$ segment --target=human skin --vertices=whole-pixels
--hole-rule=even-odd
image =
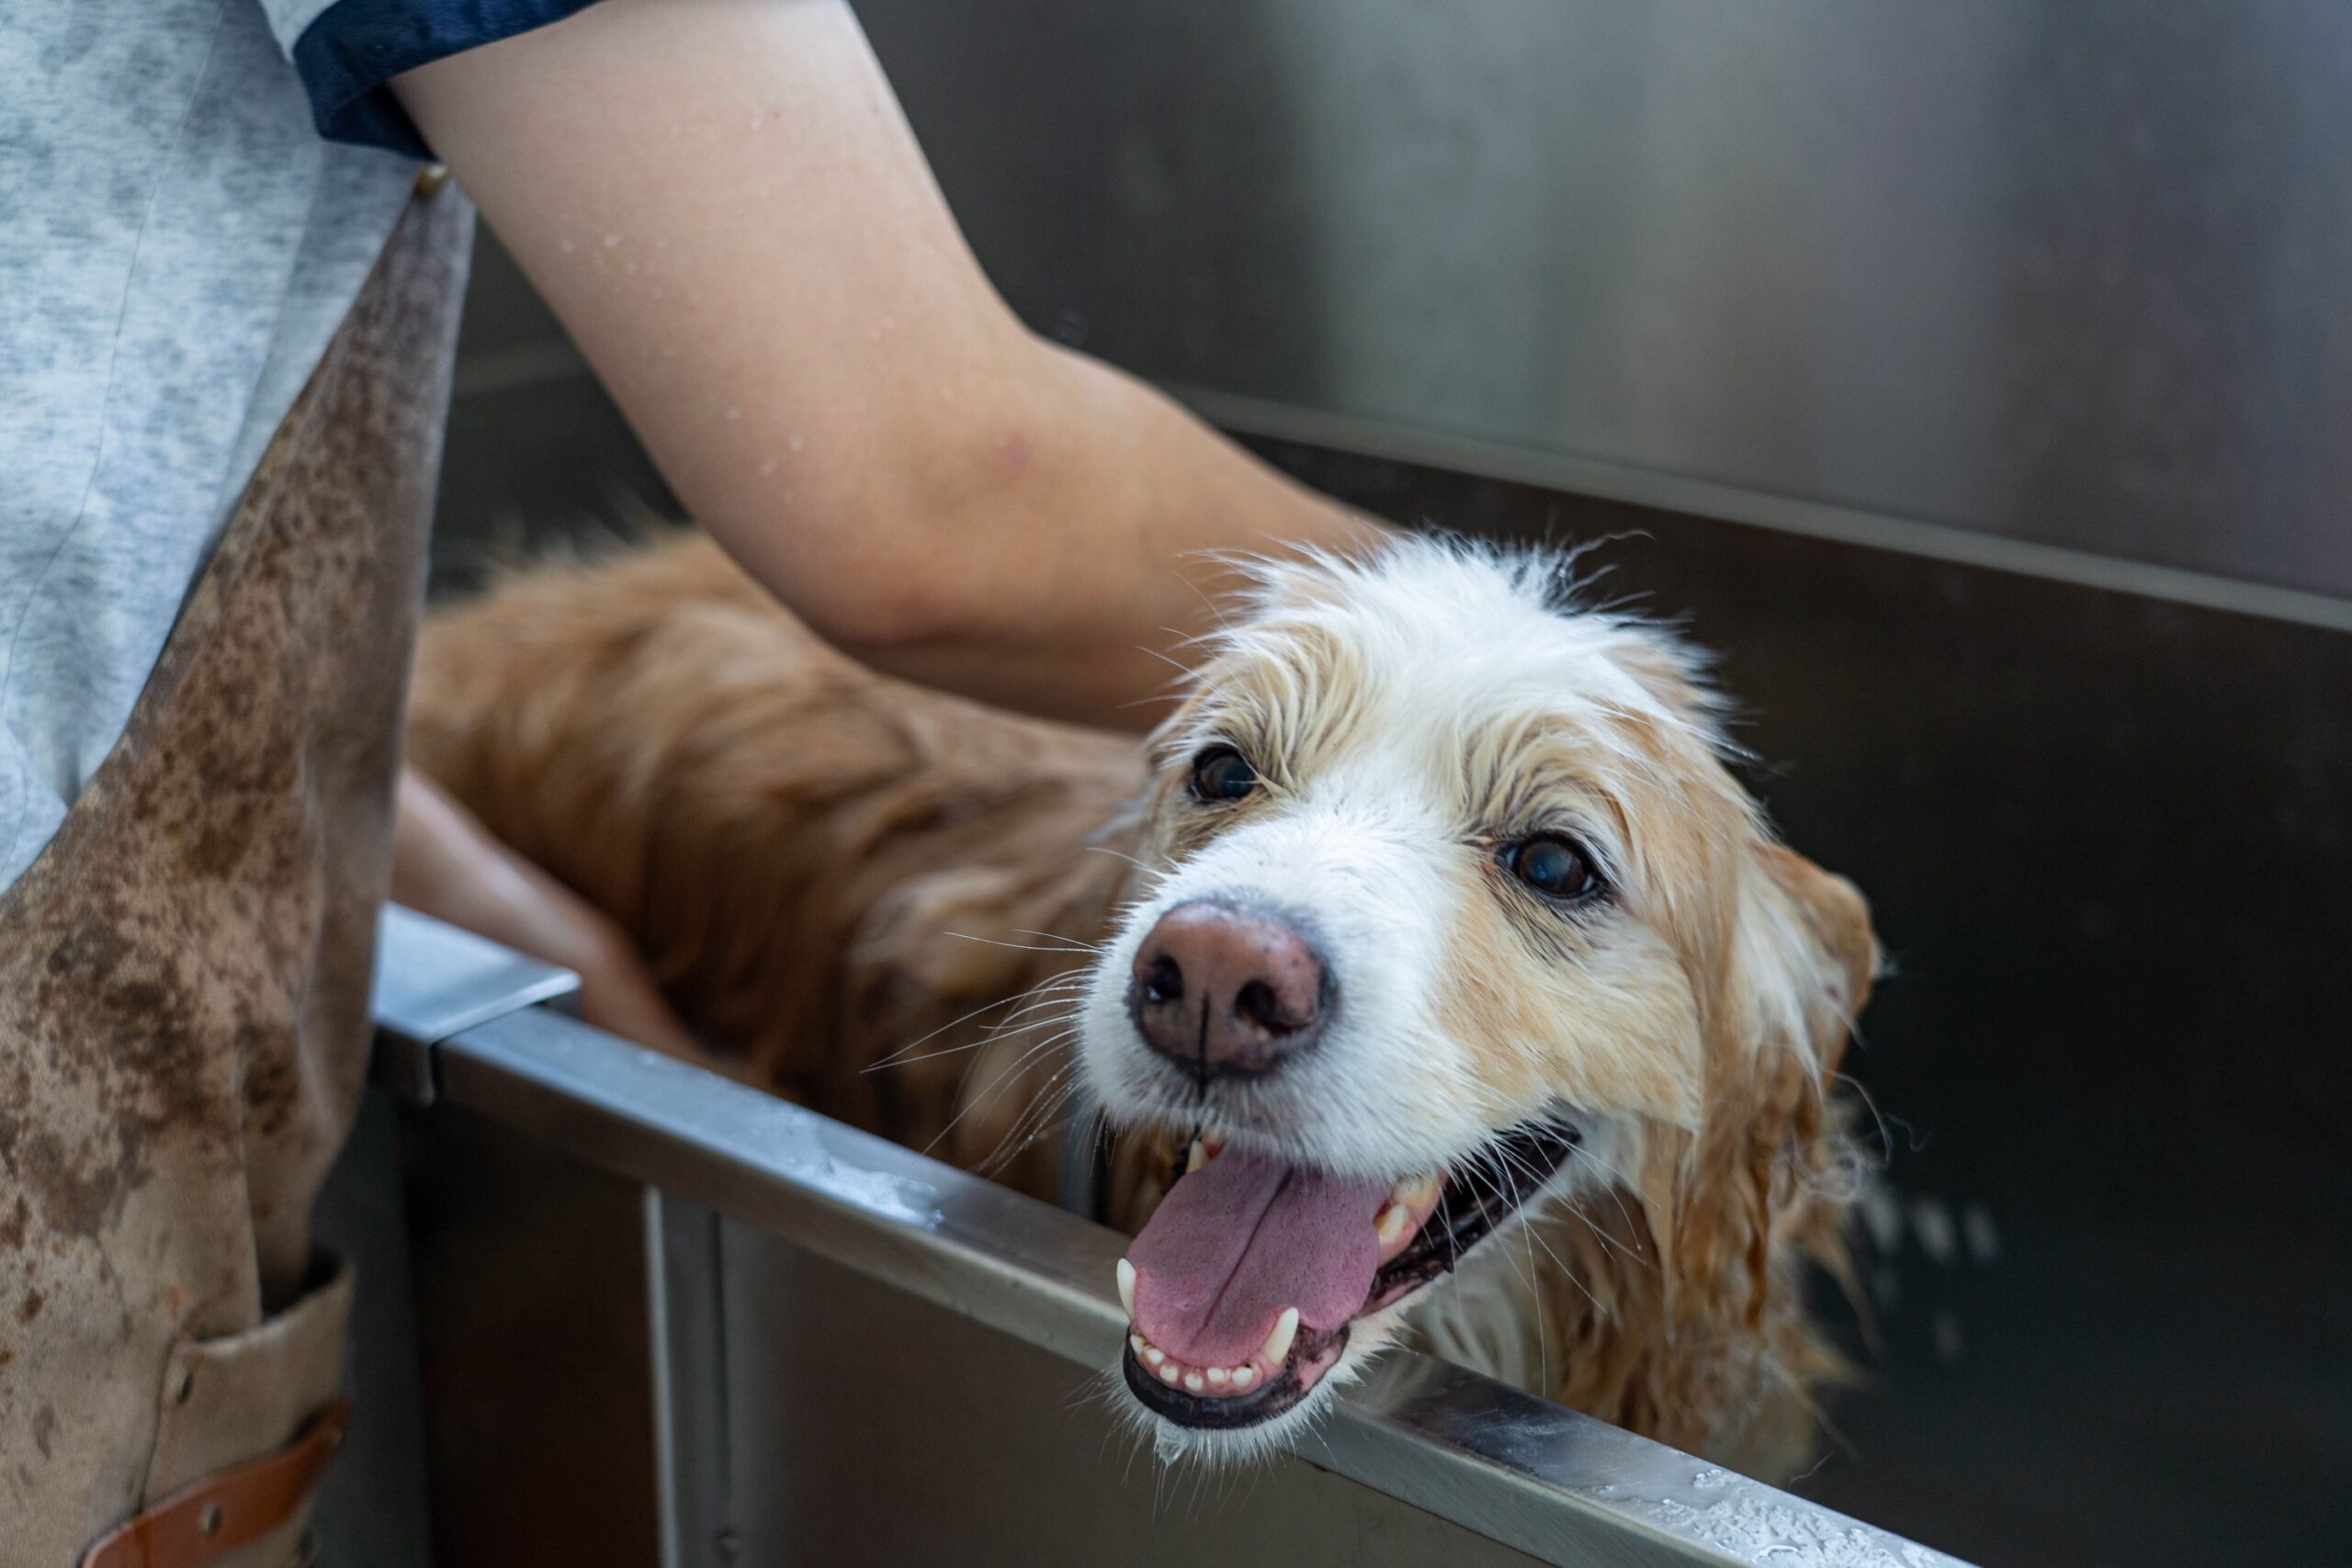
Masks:
[[[595,1026],[676,1055],[692,1055],[696,1050],[692,1034],[668,1006],[638,953],[616,925],[549,874],[514,853],[435,784],[412,770],[404,772],[399,784],[391,896],[395,901],[484,935],[582,976],[581,1015]]]

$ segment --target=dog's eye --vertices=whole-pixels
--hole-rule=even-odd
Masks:
[[[1511,873],[1533,890],[1554,899],[1575,899],[1598,889],[1600,880],[1589,856],[1579,846],[1561,836],[1545,833],[1521,841],[1508,850],[1507,865]]]
[[[1218,744],[1203,750],[1193,761],[1190,785],[1194,797],[1205,802],[1230,802],[1245,798],[1255,787],[1259,778],[1248,761],[1235,748]]]

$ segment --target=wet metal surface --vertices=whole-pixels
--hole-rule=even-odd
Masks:
[[[2352,10],[2335,0],[1142,0],[1112,7],[1001,0],[954,7],[872,0],[859,11],[984,265],[1032,323],[1159,379],[2117,556],[2352,596]]]
[[[413,1105],[430,1104],[434,1095],[430,1046],[499,1015],[537,1004],[575,1004],[581,979],[571,972],[532,959],[458,928],[396,905],[387,904],[379,918],[369,1008],[379,1032],[373,1062],[374,1076]]]
[[[447,1102],[401,1114],[400,1133],[418,1331],[433,1552],[435,1568],[523,1564],[586,1568],[645,1568],[658,1560],[657,1442],[641,1189],[587,1161]],[[385,1348],[362,1342],[354,1359],[373,1359]]]
[[[685,1465],[670,1438],[667,1495],[719,1500],[726,1515],[670,1537],[705,1542],[729,1532],[757,1560],[783,1559],[917,1561],[950,1545],[957,1561],[1092,1562],[1125,1531],[1154,1562],[1223,1562],[1250,1536],[1249,1503],[1171,1530],[1159,1510],[1162,1480],[1145,1455],[1139,1483],[1115,1482],[1105,1449],[1129,1453],[1102,1393],[1125,1329],[1111,1278],[1124,1239],[1111,1232],[763,1094],[538,1010],[497,1019],[439,1046],[443,1102],[532,1146],[551,1148],[658,1190],[656,1280],[706,1245],[720,1274],[717,1317],[692,1266],[656,1295],[666,1365],[721,1369],[723,1441],[708,1438],[709,1398],[681,1400],[674,1372],[654,1375],[663,1410],[692,1413]],[[1470,1562],[1506,1561],[1471,1537],[1555,1563],[1849,1563],[1921,1568],[1951,1560],[1870,1527],[1428,1358],[1398,1354],[1340,1404],[1301,1456],[1348,1488],[1278,1464],[1256,1527],[1328,1544],[1298,1561],[1415,1562],[1450,1540]],[[726,1218],[715,1243],[696,1242],[681,1204],[709,1207]],[[931,1498],[921,1511],[891,1507],[920,1490]],[[725,1465],[726,1484],[711,1485],[707,1464]]]

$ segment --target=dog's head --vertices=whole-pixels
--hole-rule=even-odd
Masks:
[[[1702,1190],[1745,1160],[1768,1105],[1780,1127],[1817,1127],[1820,1097],[1874,961],[1865,914],[1853,889],[1776,846],[1724,761],[1718,708],[1689,650],[1651,626],[1573,605],[1560,558],[1419,539],[1366,560],[1270,567],[1246,615],[1216,639],[1187,701],[1156,735],[1139,892],[1090,978],[1080,1024],[1086,1078],[1114,1122],[1172,1133],[1190,1157],[1119,1269],[1131,1320],[1125,1383],[1178,1447],[1212,1432],[1270,1436],[1312,1411],[1460,1258],[1529,1205],[1612,1184],[1635,1194],[1662,1231],[1699,1204],[1753,1215],[1754,1248],[1771,1246],[1768,1207]]]

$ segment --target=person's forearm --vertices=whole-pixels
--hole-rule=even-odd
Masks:
[[[405,104],[564,322],[692,514],[818,631],[885,669],[1035,711],[1113,723],[1144,723],[1188,637],[1214,624],[1219,553],[1357,547],[1376,531],[1267,469],[1135,381],[1042,343],[1012,318],[971,258],[853,17],[840,0],[605,0],[568,20],[425,66],[394,84]]]

